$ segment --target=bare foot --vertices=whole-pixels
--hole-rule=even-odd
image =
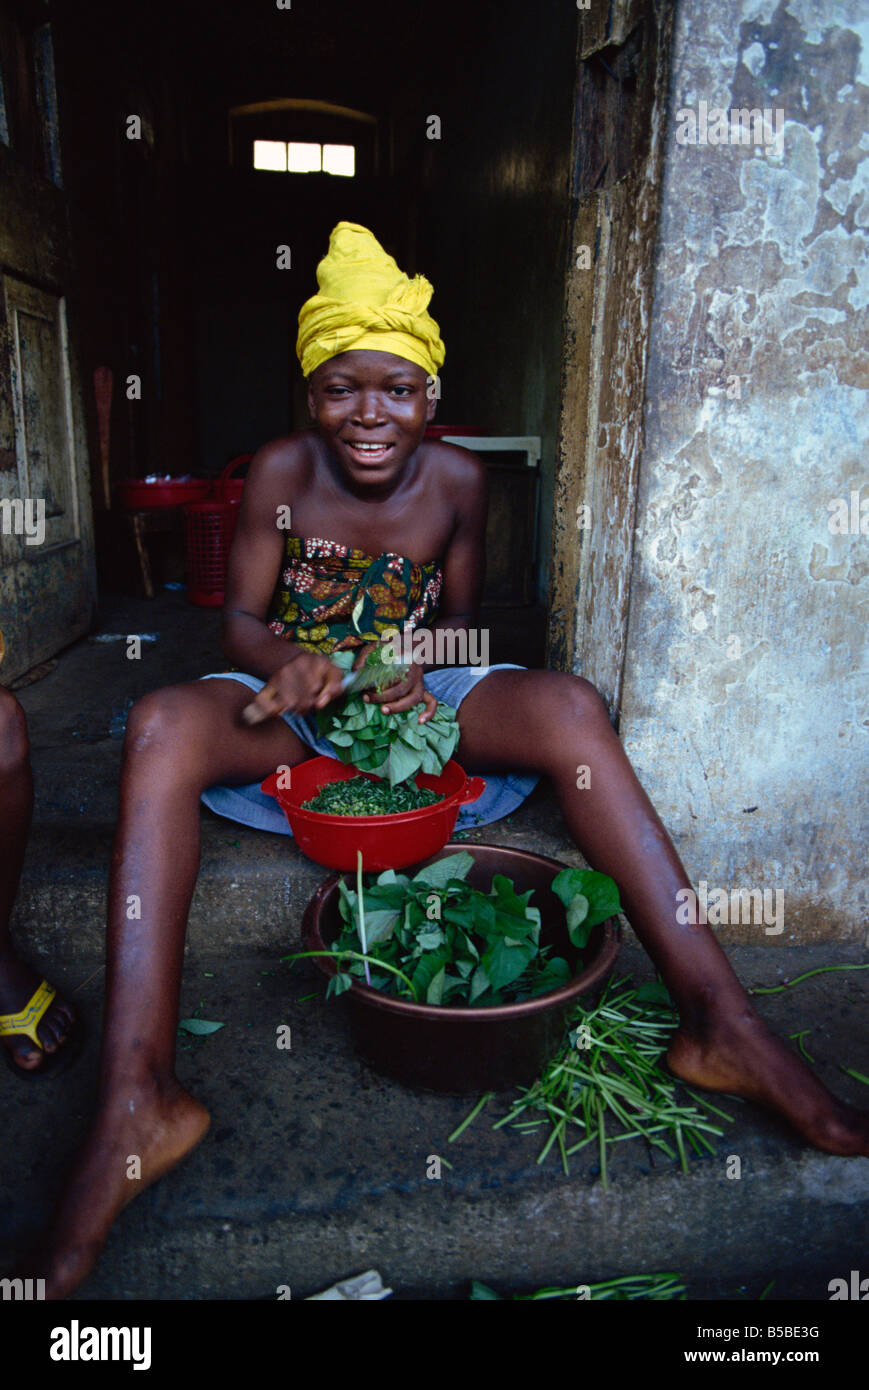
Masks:
[[[207,1110],[173,1079],[169,1081],[124,1086],[117,1091],[111,1107],[100,1110],[63,1194],[41,1253],[28,1261],[27,1272],[46,1280],[45,1295],[48,1299],[65,1298],[78,1287],[92,1270],[115,1218],[133,1198],[173,1167],[202,1140],[211,1122]]]
[[[807,1065],[769,1029],[747,1002],[738,1011],[706,1021],[705,1026],[680,1026],[666,1054],[669,1067],[681,1080],[706,1089],[731,1093],[751,1100],[783,1116],[812,1146],[833,1154],[849,1156],[869,1156],[869,1112],[861,1111],[838,1100],[814,1075]]]
[[[17,1067],[24,1071],[38,1071],[43,1069],[47,1055],[53,1054],[65,1044],[76,1022],[75,1012],[69,1004],[56,995],[37,1027],[36,1032],[44,1050],[40,1050],[29,1038],[21,1034],[3,1035],[0,1040],[9,1050]],[[16,1014],[23,1010],[44,977],[10,952],[0,952],[0,1014]]]

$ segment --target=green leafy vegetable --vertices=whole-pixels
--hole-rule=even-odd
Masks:
[[[410,669],[410,665],[396,662],[390,658],[390,645],[384,641],[369,652],[361,668],[371,680],[374,689],[379,692],[404,679]],[[348,668],[351,669],[356,653],[350,650]],[[331,659],[335,660],[336,653]]]
[[[550,887],[566,906],[569,936],[572,943],[578,949],[584,948],[594,926],[606,920],[620,911],[621,907],[617,886],[610,876],[587,869],[567,868],[557,875]]]
[[[378,702],[364,700],[361,693],[345,695],[317,713],[318,732],[331,742],[340,760],[388,781],[394,787],[413,778],[420,772],[439,776],[460,742],[455,709],[440,702],[430,720],[421,725],[418,718],[420,707],[384,715]],[[381,690],[402,679],[410,668],[388,661],[383,645],[370,651],[364,666],[377,678],[376,689]],[[349,670],[354,658],[354,652],[344,651],[332,654],[331,661]]]
[[[390,994],[436,1005],[494,1005],[537,997],[567,984],[573,974],[567,961],[539,944],[541,921],[539,909],[530,903],[534,890],[518,893],[511,879],[495,873],[488,893],[472,887],[465,881],[475,861],[465,850],[444,857],[410,877],[390,869],[383,872],[371,884],[351,888],[343,878],[338,883],[339,909],[344,926],[331,948],[341,974],[330,981],[330,995],[347,987],[342,977],[361,977],[368,967],[372,986]],[[603,890],[597,884],[598,900],[604,901]]]

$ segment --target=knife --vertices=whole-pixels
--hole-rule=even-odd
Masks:
[[[363,666],[357,670],[347,672],[343,677],[341,683],[341,695],[355,694],[375,684],[374,676]],[[245,723],[252,726],[263,721],[271,716],[262,711],[258,705],[252,701],[242,710],[242,717]]]

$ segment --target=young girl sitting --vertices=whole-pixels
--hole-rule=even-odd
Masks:
[[[186,922],[199,864],[199,798],[251,824],[269,824],[255,786],[271,772],[330,749],[316,738],[313,716],[340,693],[342,672],[328,657],[338,647],[358,647],[357,666],[384,629],[405,625],[466,631],[478,623],[484,567],[486,468],[471,452],[423,437],[435,409],[429,384],[445,358],[438,327],[427,311],[432,288],[423,277],[408,280],[365,228],[341,222],[318,269],[319,292],[301,310],[298,346],[316,427],[263,446],[251,463],[230,563],[223,623],[223,653],[238,671],[154,692],[134,706],[128,724],[110,883],[105,1021],[98,1112],[61,1204],[40,1273],[51,1297],[69,1293],[90,1270],[115,1216],[132,1194],[170,1169],[204,1137],[210,1116],[175,1078],[175,1041]],[[681,1014],[667,1057],[673,1073],[693,1085],[745,1096],[781,1113],[807,1142],[836,1154],[869,1154],[869,1117],[837,1101],[757,1015],[708,926],[682,921],[689,880],[665,829],[631,768],[600,697],[587,681],[571,674],[509,666],[427,670],[415,663],[406,678],[377,696],[385,711],[420,707],[419,720],[430,719],[439,696],[458,708],[460,765],[489,776],[488,820],[509,812],[544,774],[551,779],[569,832],[588,864],[616,879],[627,918],[660,972]],[[142,1181],[132,1184],[126,1176],[128,1154],[141,1156]],[[140,919],[126,915],[132,894],[142,903]],[[589,785],[576,786],[579,766],[590,768]]]

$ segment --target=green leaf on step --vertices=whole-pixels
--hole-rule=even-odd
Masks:
[[[190,1034],[200,1036],[212,1034],[226,1025],[222,1022],[210,1021],[194,1017],[179,1020],[178,1028]]]

